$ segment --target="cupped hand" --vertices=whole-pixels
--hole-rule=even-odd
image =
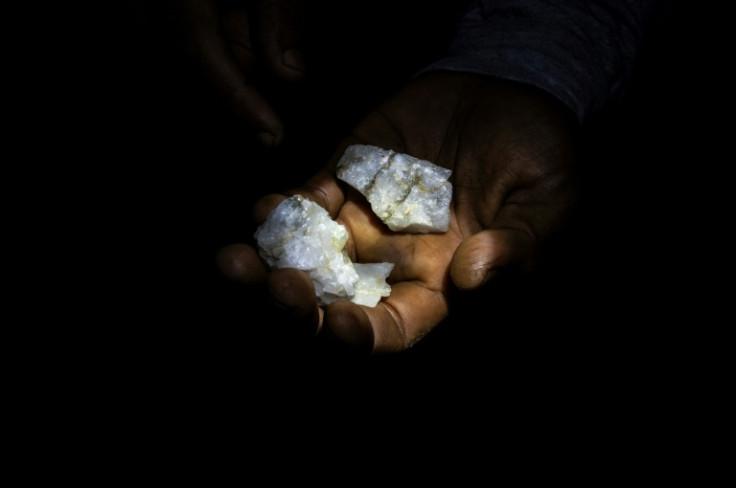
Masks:
[[[218,255],[219,267],[226,276],[247,284],[266,285],[274,301],[289,312],[290,319],[312,335],[325,334],[354,349],[372,354],[398,352],[410,348],[448,316],[454,292],[479,288],[501,272],[533,270],[549,238],[564,224],[576,201],[577,189],[574,176],[576,120],[571,110],[547,94],[522,84],[473,75],[438,71],[418,77],[368,115],[354,129],[322,171],[286,194],[299,193],[325,207],[331,216],[348,228],[351,238],[346,248],[354,262],[391,262],[395,264],[389,279],[392,293],[372,308],[341,301],[319,308],[310,279],[301,271],[293,269],[266,270],[254,248],[240,243],[223,248]],[[355,143],[370,144],[408,154],[451,169],[453,189],[450,229],[442,234],[408,234],[391,232],[373,213],[365,198],[335,177],[335,164],[347,146]],[[286,195],[267,195],[255,205],[256,222],[260,222]]]

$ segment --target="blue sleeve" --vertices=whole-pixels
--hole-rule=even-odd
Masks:
[[[477,0],[470,3],[470,7],[460,18],[456,34],[447,55],[421,71],[446,70],[476,73],[527,83],[545,90],[555,96],[574,110],[581,122],[590,114],[610,102],[617,100],[624,94],[642,44],[647,23],[657,9],[657,2],[653,0]]]

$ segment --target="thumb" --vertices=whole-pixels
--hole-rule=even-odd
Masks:
[[[462,242],[455,251],[450,268],[450,274],[453,282],[460,290],[471,290],[481,287],[496,275],[501,269],[524,267],[533,260],[535,246],[533,238],[529,234],[513,229],[488,229],[473,235]]]

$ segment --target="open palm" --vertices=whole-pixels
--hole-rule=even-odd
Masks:
[[[302,272],[294,269],[266,270],[252,246],[230,245],[219,254],[220,267],[225,274],[244,283],[266,283],[271,296],[310,332],[333,334],[341,343],[375,354],[403,351],[413,345],[448,316],[452,291],[477,289],[502,270],[529,270],[537,262],[546,240],[564,223],[577,197],[574,179],[574,142],[576,123],[573,113],[554,98],[533,88],[511,82],[462,73],[438,72],[418,77],[364,118],[336,150],[331,161],[303,185],[285,194],[300,193],[326,208],[333,217],[347,227],[351,237],[346,249],[356,262],[392,262],[395,266],[389,278],[392,293],[373,308],[340,301],[323,308],[317,305],[311,280]],[[364,197],[335,177],[335,164],[348,144],[372,144],[424,159],[452,170],[453,197],[449,231],[439,234],[408,234],[391,232],[373,213]],[[259,223],[285,195],[268,195],[259,201],[254,212]]]

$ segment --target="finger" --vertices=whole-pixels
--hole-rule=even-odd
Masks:
[[[300,186],[286,191],[282,194],[269,194],[262,197],[255,202],[253,210],[253,214],[255,222],[260,223],[264,222],[270,212],[283,200],[289,195],[299,194],[313,201],[326,209],[333,219],[336,217],[345,201],[345,196],[342,189],[333,174],[326,170],[322,170],[307,180]]]
[[[260,141],[268,147],[280,144],[283,138],[283,124],[273,108],[254,85],[250,84],[242,70],[237,66],[233,57],[226,49],[221,40],[215,40],[208,48],[203,63],[207,74],[219,94],[236,117],[257,133]]]
[[[300,80],[305,75],[305,68],[304,55],[302,49],[302,39],[304,11],[302,7],[302,2],[298,0],[263,0],[256,3],[255,13],[256,19],[253,27],[260,47],[270,70],[277,76],[285,80],[292,81]]]
[[[370,320],[363,307],[347,301],[338,301],[329,305],[325,312],[323,329],[341,345],[351,350],[357,354],[369,355],[373,353],[374,345],[374,334]]]
[[[267,283],[269,293],[283,318],[288,320],[277,321],[284,324],[292,324],[297,334],[313,337],[319,332],[323,316],[323,312],[318,305],[312,280],[305,272],[291,268],[274,269],[268,276]]]
[[[286,198],[286,195],[280,194],[267,194],[257,200],[254,205],[253,210],[253,215],[254,221],[258,224],[264,223],[270,212],[282,201]]]
[[[464,240],[455,251],[450,267],[450,273],[452,280],[457,287],[464,290],[472,290],[483,285],[504,268],[511,267],[524,268],[534,257],[536,248],[533,238],[527,233],[512,229],[488,229],[475,234]]]
[[[408,349],[442,321],[448,314],[447,302],[442,293],[426,288],[415,283],[403,282],[393,285],[390,297],[385,298],[375,307],[358,306],[349,302],[336,302],[327,307],[324,317],[324,328],[342,342],[356,349],[370,350],[372,354],[381,354],[402,351]]]
[[[292,190],[289,194],[298,193],[314,201],[327,210],[331,217],[335,218],[345,202],[345,195],[343,190],[333,172],[325,168],[318,172],[308,179],[298,188]]]
[[[266,278],[266,270],[265,266],[257,252],[253,247],[243,244],[233,244],[220,249],[216,255],[216,265],[219,271],[226,277],[232,280],[248,285],[253,285],[265,282]]]
[[[231,49],[239,64],[246,74],[254,73],[257,68],[253,44],[251,38],[251,29],[248,12],[246,6],[235,6],[223,12],[222,29],[223,35],[227,39]]]
[[[238,119],[243,121],[247,126],[256,132],[263,143],[270,146],[279,144],[283,137],[283,127],[280,119],[272,107],[257,89],[250,81],[247,74],[252,61],[248,54],[247,43],[243,43],[242,35],[236,37],[241,41],[234,41],[237,48],[233,49],[232,40],[228,38],[231,32],[244,28],[245,19],[236,13],[225,18],[224,36],[220,34],[216,22],[211,21],[195,31],[196,41],[193,46],[194,52],[202,67],[206,78],[213,86],[217,93]],[[208,11],[210,16],[215,14]]]

